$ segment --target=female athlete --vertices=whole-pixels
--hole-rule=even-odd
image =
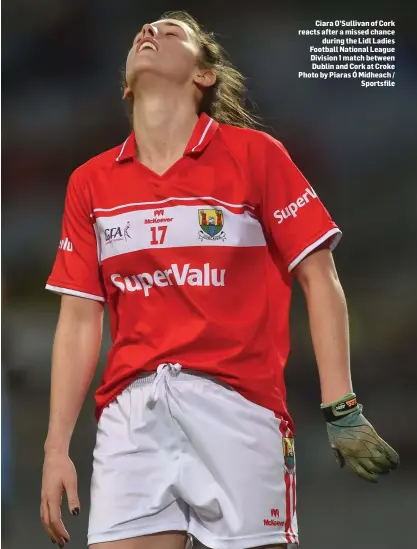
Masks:
[[[187,543],[218,549],[242,549],[267,546],[279,548],[298,542],[293,427],[286,405],[283,372],[289,349],[288,318],[292,279],[297,278],[305,295],[321,386],[322,406],[332,446],[341,466],[346,462],[361,476],[372,482],[398,464],[398,456],[376,433],[363,416],[352,389],[349,364],[347,308],[331,254],[341,234],[311,186],[294,165],[282,144],[265,133],[251,128],[253,120],[244,108],[242,76],[227,62],[217,42],[186,13],[170,13],[143,27],[135,38],[127,58],[124,97],[131,105],[132,133],[123,144],[88,161],[73,172],[68,185],[60,246],[47,288],[63,296],[53,349],[50,419],[45,448],[41,509],[42,521],[51,540],[62,546],[70,539],[61,519],[61,497],[65,491],[72,515],[80,512],[75,469],[69,455],[70,439],[98,360],[105,303],[110,313],[112,345],[101,385],[96,394],[98,429],[94,455],[88,544],[96,549],[183,549]]]

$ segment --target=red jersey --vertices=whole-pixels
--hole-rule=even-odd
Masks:
[[[289,350],[289,316],[292,270],[304,257],[325,241],[332,249],[342,235],[312,188],[294,164],[282,144],[263,132],[220,124],[203,113],[198,121],[182,158],[160,177],[135,159],[135,134],[130,135],[124,144],[95,157],[74,171],[68,184],[61,239],[55,264],[46,286],[48,290],[106,302],[109,308],[112,344],[101,385],[96,393],[97,415],[127,386],[141,374],[155,371],[160,363],[180,363],[183,368],[211,375],[230,385],[245,397],[291,422],[287,411],[283,373]]]

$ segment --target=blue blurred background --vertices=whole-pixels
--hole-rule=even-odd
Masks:
[[[187,9],[217,35],[239,69],[248,76],[248,85],[268,131],[282,141],[345,233],[334,255],[350,306],[354,386],[371,422],[401,454],[401,468],[376,486],[366,484],[348,471],[339,471],[333,459],[319,407],[320,393],[303,301],[297,289],[292,314],[292,351],[287,370],[289,404],[297,425],[298,509],[302,549],[392,549],[417,547],[417,413],[416,396],[417,258],[415,241],[417,234],[417,32],[411,4],[346,2],[288,2],[260,0],[246,5],[223,1],[194,2],[107,0],[4,0],[2,5],[3,149],[3,345],[2,458],[3,548],[18,549],[49,547],[39,521],[40,480],[48,415],[50,352],[60,300],[43,289],[57,250],[66,184],[71,171],[90,157],[123,142],[129,131],[121,99],[120,72],[132,39],[143,24],[157,19],[166,9]],[[313,39],[297,36],[298,28],[311,28],[316,19],[333,20],[337,18],[364,20],[379,18],[396,21],[396,87],[363,89],[358,82],[298,80],[297,73],[309,67],[308,48]],[[95,432],[91,394],[78,423],[70,453],[78,468],[82,515],[72,519],[64,508],[64,518],[72,536],[71,547],[85,547],[92,454]],[[110,342],[107,331],[95,386],[98,382]]]

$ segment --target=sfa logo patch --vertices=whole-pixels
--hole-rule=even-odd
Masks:
[[[284,471],[290,474],[294,473],[295,467],[294,439],[289,437],[283,437],[282,442],[284,462]]]
[[[130,222],[128,220],[122,232],[122,230],[120,226],[104,230],[105,240],[106,244],[111,244],[118,241],[130,239],[131,237],[129,233],[130,226]]]
[[[199,217],[199,224],[201,229],[198,236],[201,241],[205,240],[209,240],[213,241],[220,240],[224,241],[226,237],[226,233],[223,231],[224,221],[224,216],[222,210],[218,209],[199,209],[198,213]]]
[[[289,204],[282,210],[276,210],[273,215],[277,220],[279,225],[286,219],[290,217],[296,218],[298,214],[298,210],[309,204],[310,200],[317,198],[317,195],[311,187],[307,187],[303,195],[296,199],[296,201]]]

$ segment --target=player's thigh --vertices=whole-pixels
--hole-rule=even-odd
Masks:
[[[169,531],[171,532],[166,532],[115,541],[99,543],[90,545],[90,549],[184,549],[186,545],[188,536],[185,532]]]

